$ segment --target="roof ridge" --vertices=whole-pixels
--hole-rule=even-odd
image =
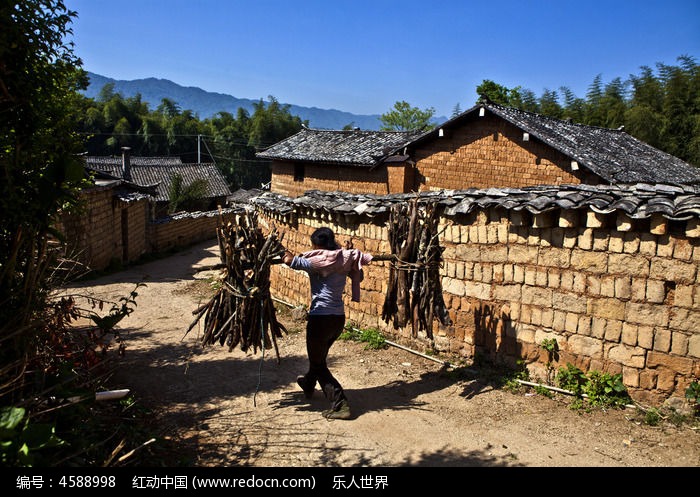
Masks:
[[[594,129],[598,129],[606,131],[625,133],[624,129],[616,128],[607,128],[607,127],[591,125],[574,121],[572,118],[563,119],[550,116],[514,107],[501,105],[492,102],[484,104],[487,107],[495,107],[509,111],[513,111],[528,115],[540,119],[544,119],[558,122],[563,124]]]
[[[346,129],[336,129],[314,128],[310,128],[306,127],[299,131],[308,131],[326,133],[356,133],[379,134],[408,134],[417,133],[417,130],[380,130]]]

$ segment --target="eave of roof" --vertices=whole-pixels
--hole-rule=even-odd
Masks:
[[[265,210],[289,216],[298,208],[308,208],[321,210],[334,214],[362,215],[376,217],[388,215],[392,206],[418,198],[419,203],[434,203],[442,207],[446,216],[462,215],[485,208],[500,208],[517,211],[523,210],[534,214],[538,214],[559,209],[565,210],[590,209],[599,213],[608,214],[619,211],[634,219],[646,219],[654,215],[660,215],[670,220],[683,221],[700,217],[700,188],[696,186],[686,186],[638,183],[614,185],[566,185],[517,188],[499,188],[433,191],[429,192],[380,195],[310,190],[300,197],[292,198],[272,192],[265,192],[249,199],[250,203]]]

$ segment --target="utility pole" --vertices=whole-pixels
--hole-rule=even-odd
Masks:
[[[198,148],[197,157],[197,162],[198,164],[201,163],[201,135],[197,135],[197,150]]]

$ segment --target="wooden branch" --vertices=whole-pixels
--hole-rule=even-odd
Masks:
[[[286,333],[285,327],[277,321],[270,293],[270,265],[281,263],[285,249],[282,244],[283,236],[273,227],[266,237],[257,226],[257,213],[250,212],[239,217],[236,226],[230,222],[217,228],[217,234],[222,262],[210,267],[224,269],[221,287],[208,303],[201,306],[192,313],[197,316],[187,330],[186,334],[204,317],[203,332],[201,340],[204,345],[218,344],[229,347],[230,352],[237,347],[244,351],[251,349],[255,352],[260,348],[274,348],[279,362],[279,354],[276,339]]]

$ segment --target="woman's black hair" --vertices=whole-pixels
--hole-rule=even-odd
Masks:
[[[312,243],[316,246],[324,249],[333,250],[340,248],[338,244],[336,243],[335,238],[333,231],[329,228],[325,227],[322,227],[315,230],[312,234],[310,238]]]

